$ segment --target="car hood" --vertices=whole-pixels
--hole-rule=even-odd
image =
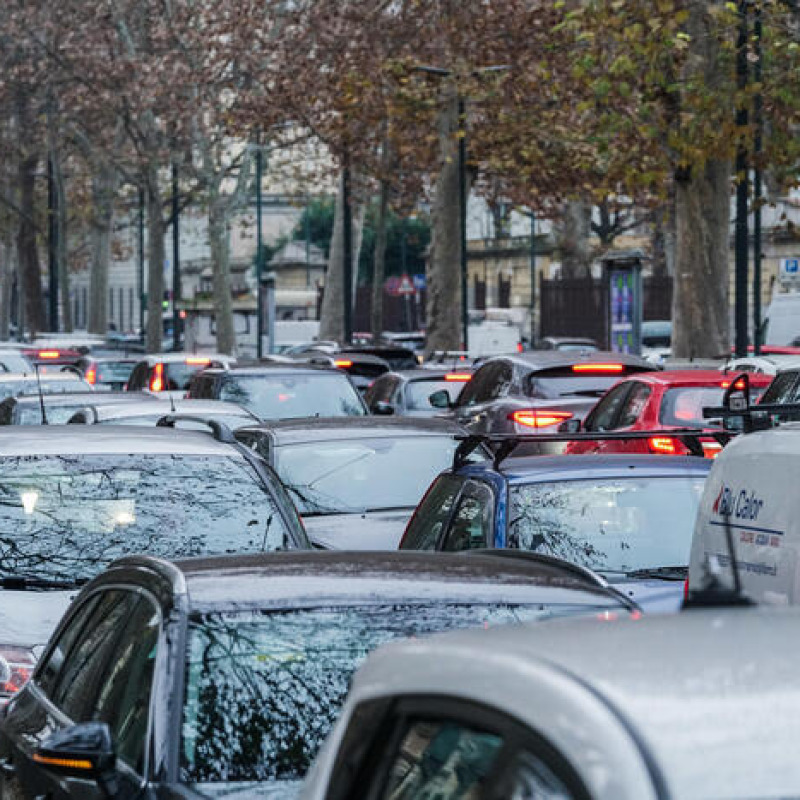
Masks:
[[[78,589],[72,590],[41,591],[35,590],[22,591],[12,590],[0,590],[0,644],[17,645],[32,648],[43,647],[48,641],[67,608],[78,593]]]
[[[642,610],[647,613],[674,613],[680,610],[684,597],[684,581],[653,579],[635,579],[612,576],[605,576],[611,586],[639,605]]]
[[[373,511],[361,513],[333,514],[302,518],[309,537],[314,545],[323,549],[348,550],[397,550],[401,539],[414,508],[383,511]]]

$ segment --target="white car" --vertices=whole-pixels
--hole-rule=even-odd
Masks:
[[[389,645],[373,653],[358,673],[337,724],[307,778],[302,797],[311,800],[363,797],[384,800],[667,800],[753,800],[757,798],[797,798],[800,791],[800,681],[796,680],[800,646],[800,611],[752,608],[699,610],[676,615],[615,622],[591,620],[504,627],[451,634]]]
[[[775,376],[780,370],[800,368],[800,356],[777,354],[769,354],[771,355],[751,356],[740,358],[734,358],[729,361],[720,369],[724,372],[749,372]]]

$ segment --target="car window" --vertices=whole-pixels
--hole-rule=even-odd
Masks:
[[[383,788],[378,796],[384,800],[473,800],[484,796],[488,779],[502,749],[503,739],[498,735],[455,722],[423,719],[409,721],[389,764]]]
[[[447,391],[451,404],[455,403],[462,389],[467,383],[461,381],[442,379],[409,380],[405,391],[406,403],[409,410],[422,410],[429,411],[433,408],[430,402],[430,395],[439,391]]]
[[[507,796],[511,800],[574,800],[575,796],[549,766],[539,757],[529,752],[523,752],[518,755],[510,769]]]
[[[418,550],[431,550],[435,549],[439,536],[453,509],[453,505],[464,484],[460,477],[448,474],[440,476],[432,485],[418,507],[407,528],[401,544],[401,549]]]
[[[511,366],[507,361],[494,361],[484,365],[476,371],[472,378],[464,387],[457,402],[459,407],[468,406],[489,401],[505,395],[510,387],[513,374]]]
[[[456,552],[473,549],[482,549],[490,546],[492,539],[492,526],[494,506],[493,493],[489,486],[480,482],[469,480],[460,496],[442,545],[442,550]]]
[[[112,734],[117,756],[142,775],[144,768],[144,759],[148,728],[151,690],[154,676],[160,624],[160,614],[154,603],[148,597],[140,596],[129,617],[123,632],[116,642],[110,662],[110,667],[104,677],[93,712],[94,719],[108,723]]]
[[[376,379],[366,391],[364,396],[365,402],[372,411],[376,402],[392,402],[395,391],[397,381],[394,376],[385,376]]]
[[[630,388],[630,384],[624,383],[610,390],[598,403],[596,407],[587,420],[584,428],[588,431],[602,431],[611,430],[615,423],[617,416]]]
[[[95,700],[101,686],[104,672],[110,666],[118,636],[129,618],[136,604],[137,595],[131,591],[109,590],[103,594],[84,630],[67,654],[63,666],[58,675],[51,696],[53,703],[75,722],[86,722],[92,719]]]
[[[614,428],[626,428],[635,424],[639,419],[644,410],[652,391],[651,387],[646,384],[636,381],[632,386],[625,400],[617,422]]]
[[[780,404],[792,402],[790,399],[794,394],[793,390],[797,381],[798,373],[794,372],[786,372],[777,375],[768,388],[762,397],[760,402],[764,404]]]

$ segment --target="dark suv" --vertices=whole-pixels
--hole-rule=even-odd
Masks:
[[[339,369],[325,366],[306,364],[276,363],[269,365],[238,367],[228,369],[216,368],[207,369],[194,376],[189,386],[188,397],[193,399],[222,400],[238,403],[263,420],[272,420],[311,417],[361,416],[368,413],[364,402],[348,376]]]

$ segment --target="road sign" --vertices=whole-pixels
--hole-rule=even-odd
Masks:
[[[790,281],[796,281],[800,280],[800,258],[782,258],[780,262],[779,276],[781,280]]]
[[[413,277],[413,282],[414,286],[417,291],[422,291],[426,290],[427,286],[427,279],[425,273],[421,274],[415,274]]]
[[[415,287],[411,279],[408,275],[403,275],[396,290],[396,293],[401,296],[406,295],[412,295],[416,293]]]

